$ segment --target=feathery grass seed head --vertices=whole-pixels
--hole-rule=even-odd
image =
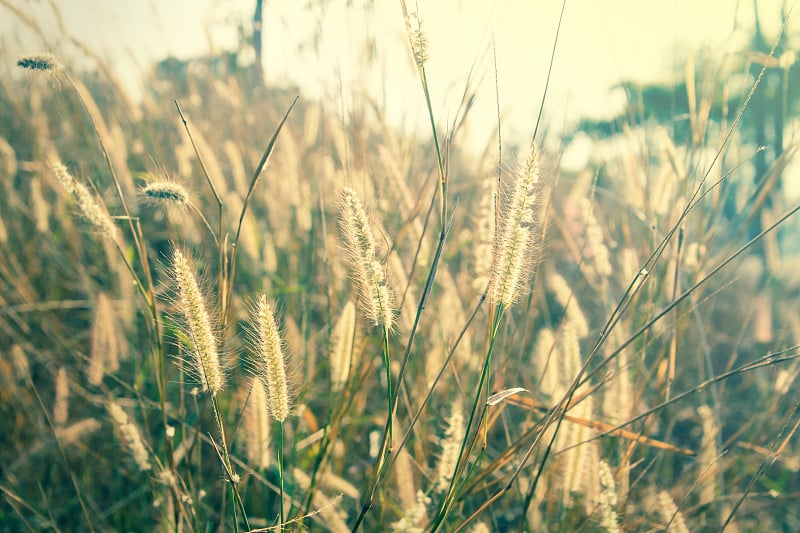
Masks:
[[[658,510],[664,522],[669,524],[667,531],[674,533],[688,533],[689,531],[686,525],[683,515],[677,507],[669,493],[665,491],[660,491],[657,496],[658,502]]]
[[[254,333],[254,352],[251,363],[256,377],[261,379],[266,388],[269,410],[271,414],[277,421],[282,422],[289,416],[291,408],[291,401],[288,384],[282,339],[275,318],[274,306],[263,292],[255,304],[250,322]]]
[[[66,423],[68,419],[69,397],[69,385],[68,378],[65,367],[60,367],[56,376],[55,387],[55,397],[53,407],[53,421],[56,426],[63,427]]]
[[[447,421],[447,426],[444,437],[440,442],[441,451],[435,479],[435,490],[442,493],[448,489],[459,458],[459,454],[465,431],[461,400],[457,400],[453,404],[450,416]]]
[[[89,222],[103,235],[115,241],[118,236],[118,230],[108,213],[86,186],[76,180],[70,173],[66,166],[59,162],[50,162],[50,168],[57,181],[59,182],[66,192],[72,196]]]
[[[150,182],[140,190],[141,195],[151,204],[155,207],[164,208],[185,208],[189,203],[189,194],[187,189],[182,185],[174,181],[163,179]]]
[[[53,75],[58,75],[64,73],[64,66],[57,59],[54,55],[47,53],[40,53],[21,57],[16,62],[17,66],[28,71]]]
[[[109,401],[106,407],[118,430],[125,444],[128,448],[140,470],[147,471],[151,469],[148,452],[144,445],[141,435],[136,425],[130,421],[127,415],[121,407],[115,401]]]
[[[496,215],[495,211],[497,191],[495,176],[487,176],[484,180],[482,187],[482,194],[479,206],[479,213],[478,226],[475,231],[473,252],[475,276],[473,283],[473,288],[483,291],[490,280],[492,269],[496,227]]]
[[[580,205],[585,226],[585,245],[595,271],[602,278],[606,278],[610,276],[613,270],[610,261],[610,253],[604,241],[603,230],[595,216],[592,201],[588,198],[580,198]]]
[[[427,496],[421,489],[416,495],[416,500],[414,506],[406,510],[406,514],[400,520],[390,524],[392,529],[396,533],[421,533],[425,530],[424,525],[427,520],[427,508],[432,502],[431,498]]]
[[[588,336],[589,332],[589,325],[577,299],[576,293],[570,286],[566,280],[559,273],[551,273],[547,279],[547,287],[552,293],[555,300],[564,310],[563,319],[569,321],[572,325],[578,338],[582,339]]]
[[[337,392],[341,390],[347,381],[350,370],[352,355],[356,323],[355,307],[352,301],[348,301],[344,308],[338,321],[334,327],[331,338],[331,353],[330,357],[331,377],[331,385],[333,392]]]
[[[243,426],[245,434],[245,441],[248,460],[250,465],[257,468],[267,468],[271,462],[271,456],[269,447],[271,423],[269,416],[267,395],[262,381],[257,378],[252,379],[249,400],[244,412]]]
[[[410,13],[406,18],[406,27],[408,36],[415,62],[418,68],[422,69],[429,58],[428,49],[428,41],[423,29],[422,21],[418,13]]]
[[[516,173],[514,184],[500,218],[501,222],[495,246],[490,293],[493,304],[508,307],[523,293],[527,291],[528,276],[535,250],[535,211],[540,200],[539,187],[538,151],[534,147],[527,159]]]
[[[203,390],[209,390],[213,396],[223,388],[224,382],[220,358],[208,311],[196,278],[184,254],[176,247],[173,252],[172,275],[177,288],[179,306],[186,322],[189,337],[192,343],[192,362]]]
[[[87,381],[93,385],[101,385],[105,371],[116,372],[119,368],[120,344],[119,329],[115,312],[106,293],[100,292],[95,303],[91,333],[91,349],[89,361],[86,371]]]
[[[610,533],[616,533],[620,531],[616,509],[618,502],[617,490],[614,478],[609,466],[605,461],[599,461],[599,478],[602,489],[600,496],[600,502],[601,522],[604,530]]]
[[[394,313],[392,307],[392,294],[389,288],[384,268],[377,259],[375,241],[369,220],[361,202],[353,189],[345,186],[340,203],[340,225],[346,251],[350,261],[352,278],[355,284],[362,313],[373,325],[381,325],[388,330],[392,328],[394,321]]]

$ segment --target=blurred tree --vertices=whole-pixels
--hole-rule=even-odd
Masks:
[[[263,17],[263,0],[256,0],[256,5],[253,20],[253,32],[252,43],[255,54],[255,61],[256,69],[263,82],[264,78],[262,55],[262,39]]]
[[[785,32],[781,32],[777,45],[764,35],[758,11],[758,0],[753,0],[755,19],[752,37],[747,47],[726,70],[730,75],[708,75],[708,65],[699,68],[702,77],[714,80],[712,94],[707,93],[698,96],[712,99],[709,120],[718,124],[731,124],[747,94],[730,94],[725,90],[730,76],[738,72],[748,72],[752,82],[765,70],[758,87],[749,103],[739,126],[740,138],[754,147],[764,147],[754,154],[752,181],[754,191],[743,212],[738,212],[736,201],[736,190],[745,184],[728,181],[724,184],[725,198],[724,213],[727,219],[738,224],[746,224],[750,239],[764,229],[759,214],[769,210],[781,188],[782,169],[785,164],[784,130],[788,119],[797,115],[800,104],[800,69],[796,68],[795,57]],[[614,87],[625,91],[627,105],[618,115],[609,120],[584,119],[578,124],[577,129],[601,138],[607,138],[621,132],[624,126],[634,127],[655,123],[669,127],[676,144],[690,146],[693,142],[691,129],[689,96],[685,80],[676,84],[657,83],[647,84],[624,82]],[[786,10],[781,11],[782,23],[786,23]],[[756,249],[757,253],[763,254],[763,249]]]

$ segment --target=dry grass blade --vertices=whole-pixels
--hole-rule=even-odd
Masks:
[[[252,199],[253,194],[261,178],[262,174],[271,156],[278,137],[292,110],[300,97],[296,96],[286,111],[282,119],[276,128],[256,168],[252,179],[243,203],[232,247],[229,265],[229,275],[226,281],[227,292],[227,299],[223,294],[222,298],[226,301],[225,309],[229,309],[232,296],[233,296],[233,281],[235,277],[236,267],[236,260],[239,240],[245,215]],[[223,317],[223,328],[227,325],[228,321],[227,312]]]

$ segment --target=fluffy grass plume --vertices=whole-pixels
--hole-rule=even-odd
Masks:
[[[71,195],[78,205],[81,211],[86,218],[98,232],[116,242],[118,231],[107,211],[105,209],[87,187],[75,179],[63,163],[56,161],[50,163],[50,168],[55,178],[66,192]]]
[[[40,53],[38,54],[33,54],[21,57],[16,61],[16,65],[20,68],[36,74],[43,75],[52,76],[57,79],[66,73],[64,65],[52,54],[46,53]]]
[[[172,180],[162,178],[147,183],[140,191],[140,195],[150,204],[159,208],[177,208],[181,209],[186,207],[189,203],[190,199],[188,191],[184,186],[177,182]]]
[[[534,147],[524,162],[515,173],[513,186],[501,215],[501,221],[495,246],[494,263],[492,271],[490,295],[493,302],[506,308],[510,307],[519,296],[527,291],[528,277],[536,248],[535,236],[535,211],[539,197],[539,183],[538,150]]]
[[[381,325],[388,330],[392,328],[394,317],[391,294],[384,269],[377,258],[375,241],[369,220],[362,204],[355,191],[349,187],[345,187],[342,192],[340,203],[340,226],[352,271],[351,275],[357,289],[358,299],[361,310],[366,319],[374,325]]]
[[[683,515],[668,492],[664,491],[660,491],[657,496],[658,504],[658,510],[664,523],[667,524],[665,531],[673,533],[690,533],[686,525]]]
[[[271,464],[270,445],[270,426],[271,422],[268,407],[268,398],[262,381],[257,378],[252,378],[249,399],[244,411],[243,428],[248,461],[251,466],[262,469],[266,468]]]
[[[440,440],[441,453],[434,478],[435,490],[441,492],[445,491],[449,488],[452,477],[457,465],[461,445],[465,430],[463,410],[461,401],[455,401],[452,406],[450,415],[447,420],[447,426],[444,437]]]
[[[91,336],[91,348],[89,360],[86,371],[86,376],[89,383],[93,385],[101,385],[105,371],[114,372],[118,370],[120,353],[119,325],[115,317],[115,311],[107,295],[103,292],[98,294],[94,309]]]
[[[616,510],[618,503],[618,499],[616,486],[613,475],[609,466],[606,462],[601,460],[599,463],[599,478],[602,489],[600,493],[600,504],[601,524],[605,531],[609,533],[618,533],[621,531]]]
[[[275,317],[275,310],[274,305],[263,292],[257,300],[251,316],[251,326],[254,336],[254,352],[251,358],[252,369],[256,377],[262,381],[266,389],[269,411],[275,420],[282,423],[289,416],[291,409],[291,400],[286,371],[286,364],[283,343]]]
[[[106,406],[107,410],[115,424],[119,432],[124,443],[130,452],[135,462],[141,471],[148,471],[152,468],[149,458],[149,454],[145,446],[138,428],[135,424],[131,422],[124,410],[115,401],[109,401]]]
[[[331,385],[333,392],[338,392],[343,388],[347,381],[349,375],[352,356],[356,323],[355,306],[351,301],[348,301],[341,313],[339,320],[334,327],[331,338],[331,353],[330,357]]]
[[[216,339],[213,331],[212,324],[204,299],[196,278],[188,261],[181,250],[176,247],[173,251],[173,261],[171,273],[177,290],[177,302],[186,324],[188,337],[191,341],[191,361],[194,372],[199,379],[203,391],[208,391],[215,396],[224,386],[224,380],[222,367]]]
[[[473,255],[474,259],[474,272],[473,287],[477,290],[484,290],[491,277],[494,249],[496,226],[496,212],[497,184],[494,176],[488,176],[483,179],[478,215],[478,223],[474,235]]]
[[[55,384],[55,395],[53,407],[53,422],[56,426],[61,427],[65,426],[68,419],[69,399],[69,385],[67,373],[65,367],[60,367],[57,373]]]

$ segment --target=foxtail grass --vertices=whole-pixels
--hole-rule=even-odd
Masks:
[[[279,528],[283,527],[286,520],[284,505],[285,479],[284,462],[284,425],[291,412],[291,396],[287,376],[283,343],[275,317],[274,305],[263,292],[256,301],[251,318],[251,325],[253,336],[253,353],[251,357],[252,371],[265,387],[267,404],[269,412],[279,425],[277,452],[277,463],[280,486],[280,517]]]

